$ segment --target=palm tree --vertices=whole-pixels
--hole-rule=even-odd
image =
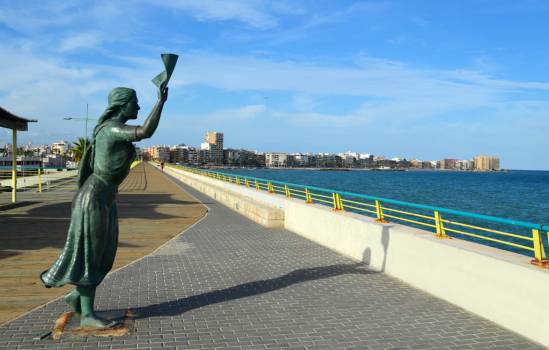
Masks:
[[[80,137],[77,142],[73,142],[74,146],[72,150],[72,154],[74,159],[74,161],[79,162],[81,159],[83,155],[85,147],[90,144],[90,139],[84,137]]]

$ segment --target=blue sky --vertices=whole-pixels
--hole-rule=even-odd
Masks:
[[[549,0],[409,1],[291,1],[231,0],[24,1],[0,1],[0,105],[20,115],[40,120],[20,137],[21,142],[46,143],[62,139],[75,140],[85,130],[82,122],[62,120],[67,116],[83,116],[88,102],[91,116],[98,117],[106,106],[106,97],[111,88],[121,85],[136,88],[142,109],[139,121],[144,119],[157,98],[151,79],[162,69],[159,53],[173,51],[181,56],[171,83],[170,94],[157,134],[139,145],[184,143],[198,146],[207,130],[224,131],[226,147],[241,147],[265,151],[312,152],[353,151],[421,159],[470,158],[477,154],[500,155],[503,167],[517,169],[549,169],[549,73]],[[0,145],[10,141],[9,133],[0,130]]]

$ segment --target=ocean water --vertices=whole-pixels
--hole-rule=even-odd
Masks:
[[[223,172],[321,187],[429,205],[530,222],[549,225],[549,171],[470,172],[416,171],[395,172],[391,171],[364,171],[358,170],[344,171],[293,170],[263,169],[228,169]],[[476,221],[467,221],[471,223],[515,233],[530,235],[529,230],[525,228],[507,227],[498,224]],[[519,250],[509,249],[515,251],[523,253]]]

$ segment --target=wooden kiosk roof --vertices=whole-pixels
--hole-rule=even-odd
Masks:
[[[37,122],[37,120],[23,118],[16,115],[12,113],[1,107],[0,108],[0,127],[2,127],[14,130],[23,131],[28,131],[28,122]]]

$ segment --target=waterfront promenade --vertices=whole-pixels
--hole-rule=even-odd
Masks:
[[[19,202],[14,204],[8,202],[12,193],[0,193],[7,201],[0,204],[0,324],[49,301],[53,298],[66,293],[71,287],[57,288],[44,288],[37,277],[55,260],[64,244],[70,220],[70,205],[76,189],[76,176],[55,182],[44,192],[29,191],[18,194]],[[119,189],[118,202],[120,237],[119,249],[114,265],[114,269],[121,267],[151,252],[195,222],[207,212],[205,207],[153,168],[144,163],[134,168]]]
[[[51,328],[55,319],[67,309],[61,300],[55,301],[0,328],[0,349],[80,348],[99,349],[213,349],[220,348],[243,349],[519,349],[543,349],[539,345],[461,309],[381,273],[370,271],[367,266],[347,258],[284,229],[267,229],[250,221],[183,184],[177,184],[207,206],[210,210],[203,219],[152,254],[122,269],[110,274],[98,291],[97,308],[101,310],[133,310],[135,319],[133,332],[121,338],[63,337],[59,342],[51,339],[33,340]],[[160,227],[158,223],[141,228],[150,232]],[[171,196],[160,196],[156,203],[169,202]],[[148,169],[163,177],[158,171],[147,165]],[[132,198],[128,198],[127,206],[132,206]],[[180,208],[184,216],[187,208]]]

